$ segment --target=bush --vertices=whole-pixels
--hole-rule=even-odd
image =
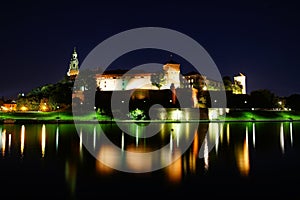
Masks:
[[[137,108],[134,110],[130,111],[129,115],[128,115],[131,119],[138,120],[142,120],[146,118],[146,114],[145,116],[144,111]]]

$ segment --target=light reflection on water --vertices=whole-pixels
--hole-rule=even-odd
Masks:
[[[67,188],[63,189],[74,195],[82,183],[77,179],[78,174],[93,173],[93,181],[107,177],[111,177],[122,173],[115,170],[92,158],[92,157],[84,146],[84,142],[90,142],[99,157],[114,166],[126,163],[132,170],[139,170],[152,165],[153,161],[157,159],[161,162],[167,162],[175,156],[179,158],[170,165],[152,174],[161,173],[160,177],[166,180],[168,184],[178,184],[183,182],[187,176],[199,178],[211,175],[216,176],[223,173],[225,168],[229,174],[242,178],[258,176],[255,171],[269,171],[261,163],[269,162],[276,172],[280,171],[280,167],[283,163],[282,156],[287,156],[299,143],[297,136],[300,126],[295,122],[265,123],[246,123],[200,123],[199,127],[195,127],[188,123],[180,123],[156,124],[162,130],[155,136],[148,138],[143,137],[145,129],[141,126],[129,123],[129,129],[135,133],[129,135],[121,131],[113,124],[105,124],[101,126],[108,138],[123,151],[140,153],[145,152],[152,152],[170,143],[169,150],[161,152],[160,157],[128,156],[119,157],[113,148],[107,145],[101,145],[101,133],[94,124],[82,124],[78,135],[73,124],[30,124],[0,125],[0,132],[1,164],[5,163],[8,156],[12,159],[17,160],[21,158],[33,163],[38,160],[37,155],[50,163],[56,163],[58,158],[64,161],[59,164],[64,166],[62,171],[56,173],[64,173]],[[187,152],[181,152],[180,146],[191,136],[195,138]],[[209,152],[208,143],[215,143],[214,148]],[[203,155],[199,155],[201,146],[205,149]],[[44,171],[41,167],[36,170]]]

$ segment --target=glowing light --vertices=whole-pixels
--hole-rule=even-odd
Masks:
[[[223,133],[223,123],[218,123],[218,125],[215,136],[215,142],[216,150],[216,154],[218,154],[219,140],[219,135],[222,135]]]
[[[97,169],[101,172],[107,173],[112,171],[112,168],[108,166],[113,166],[120,165],[121,163],[122,157],[121,159],[116,149],[108,145],[100,145],[100,148],[97,157],[98,158],[96,164]],[[104,162],[101,162],[102,161]],[[103,164],[104,163],[106,164]]]
[[[228,122],[227,127],[227,132],[226,130],[227,134],[227,143],[229,146],[230,138],[230,126]]]
[[[57,126],[56,129],[56,151],[58,151],[59,137],[59,126]]]
[[[203,91],[206,91],[207,90],[207,86],[203,86]]]
[[[121,150],[124,151],[124,132],[122,132],[121,145]]]
[[[171,131],[170,138],[170,150],[172,153],[173,149],[173,142],[172,133]]]
[[[45,151],[46,141],[46,131],[45,124],[43,124],[42,129],[42,136],[41,143],[42,153],[42,157],[46,156],[45,155]]]
[[[246,126],[246,132],[245,130],[246,136],[246,144],[248,148],[248,126]]]
[[[253,146],[255,149],[255,123],[253,123],[252,126],[252,130],[253,142]]]
[[[190,128],[190,123],[186,123],[185,126],[185,138],[188,139],[189,138]],[[183,125],[181,124],[177,124],[181,126]],[[197,131],[198,130],[194,131],[197,132]],[[180,127],[179,126],[179,128],[180,128]]]
[[[198,142],[199,138],[197,130],[195,130],[195,134],[193,142],[193,148],[192,148],[193,150],[193,154],[196,158],[198,156],[199,142],[199,140]]]
[[[107,175],[111,173],[112,173],[113,169],[114,168],[111,168],[101,162],[102,161],[96,160],[96,168],[97,172],[101,173],[101,175]]]
[[[290,136],[291,146],[293,146],[293,129],[292,122],[290,122],[289,126],[290,124]]]
[[[2,133],[2,139],[1,137],[2,145],[2,155],[5,156],[6,141],[6,129],[4,129]]]
[[[23,124],[21,127],[21,147],[20,148],[21,154],[23,157],[24,151],[25,137],[25,127]]]
[[[180,156],[179,159],[178,159],[166,168],[167,172],[167,174],[170,182],[171,181],[173,183],[180,183],[180,182],[182,178],[182,160]]]
[[[182,127],[180,126],[183,126],[179,123],[175,123],[171,125],[171,134],[173,135],[173,139],[176,139],[176,147],[179,147],[180,135],[180,131]]]
[[[41,108],[41,110],[45,112],[46,111],[48,110],[47,104],[45,103],[44,103]]]
[[[93,133],[93,147],[95,151],[96,143],[96,126],[94,126]]]
[[[208,157],[209,159],[208,154],[209,156],[208,152],[209,154],[208,147],[207,137],[205,137],[204,142],[204,166],[205,170],[208,170],[209,164],[209,160]]]
[[[11,145],[11,134],[9,134],[8,147],[9,147],[8,150],[10,153]]]
[[[138,127],[140,126],[136,126],[136,146],[138,146],[138,142],[140,141],[138,141],[139,137],[139,131]]]
[[[128,166],[131,170],[138,171],[146,171],[151,170],[153,162],[153,155],[146,154],[142,154],[148,151],[149,151],[149,149],[142,147],[143,148],[138,148],[131,146],[133,147],[129,147],[128,150],[126,157],[126,162]],[[119,159],[121,159],[123,158],[120,158],[118,155]],[[143,153],[141,153],[142,151]]]
[[[23,106],[21,107],[21,111],[27,111],[29,109],[27,107]]]
[[[79,149],[81,153],[82,150],[82,128],[80,129],[79,142]]]
[[[219,141],[217,136],[216,138],[215,136],[215,144],[216,150],[216,154],[218,154]]]
[[[182,113],[179,109],[175,109],[177,110],[171,112],[171,119],[174,120],[180,120],[182,117]]]
[[[1,109],[4,111],[8,111],[9,109],[3,106],[1,106]]]
[[[284,136],[283,123],[281,123],[280,126],[280,145],[282,153],[284,153]]]
[[[223,141],[223,137],[224,133],[223,128],[222,126],[222,131],[220,133],[220,142],[222,145]]]
[[[244,143],[242,148],[238,148],[237,152],[237,156],[236,160],[237,162],[237,166],[241,175],[244,176],[248,176],[250,171],[250,161],[249,150],[247,140],[247,136],[244,140]]]

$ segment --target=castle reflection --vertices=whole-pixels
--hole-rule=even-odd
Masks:
[[[167,181],[174,184],[180,183],[185,176],[192,174],[207,173],[222,160],[226,159],[233,160],[240,176],[245,177],[250,176],[255,162],[252,158],[260,149],[271,149],[272,153],[276,148],[283,156],[294,144],[294,138],[295,126],[293,122],[283,122],[272,124],[273,135],[265,135],[267,125],[253,122],[245,123],[215,123],[156,123],[157,134],[147,137],[147,128],[145,124],[126,123],[130,134],[123,131],[115,124],[81,124],[78,130],[72,124],[28,124],[0,125],[0,141],[1,157],[32,158],[37,157],[45,159],[56,157],[64,160],[65,180],[68,184],[70,191],[75,192],[77,179],[76,177],[81,168],[89,163],[88,169],[102,176],[109,176],[119,171],[115,169],[123,169],[142,174],[142,172],[163,172]],[[109,139],[111,143],[106,143],[104,139]],[[97,159],[93,158],[94,154]]]

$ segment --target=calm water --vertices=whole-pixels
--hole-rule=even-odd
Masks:
[[[86,199],[87,197],[98,198],[105,196],[119,196],[133,198],[146,198],[150,197],[161,198],[164,194],[168,197],[182,195],[195,198],[237,196],[238,198],[267,196],[278,197],[300,197],[300,171],[300,164],[299,160],[300,150],[300,122],[240,123],[234,123],[213,123],[196,126],[192,123],[183,123],[155,124],[154,126],[160,129],[160,133],[148,138],[141,137],[146,133],[145,127],[134,124],[124,124],[132,134],[126,134],[114,124],[104,124],[100,127],[93,124],[83,124],[76,128],[73,124],[10,124],[0,125],[0,163],[1,197],[30,197],[38,199],[52,197],[63,199]],[[134,170],[139,171],[148,170],[152,159],[164,163],[174,157],[183,154],[173,164],[151,172],[139,173],[129,173],[116,170],[111,168],[94,158],[93,153],[110,165],[126,166],[128,170]],[[120,148],[122,152],[136,152],[140,153],[151,152],[167,146],[166,150],[157,157],[138,158],[132,158],[128,156],[117,156],[112,146],[101,144],[105,135],[116,146]],[[186,145],[191,137],[193,139],[187,150],[181,149],[182,146]],[[201,145],[204,149],[204,153],[200,155]],[[215,144],[210,151],[209,147],[210,144]]]

